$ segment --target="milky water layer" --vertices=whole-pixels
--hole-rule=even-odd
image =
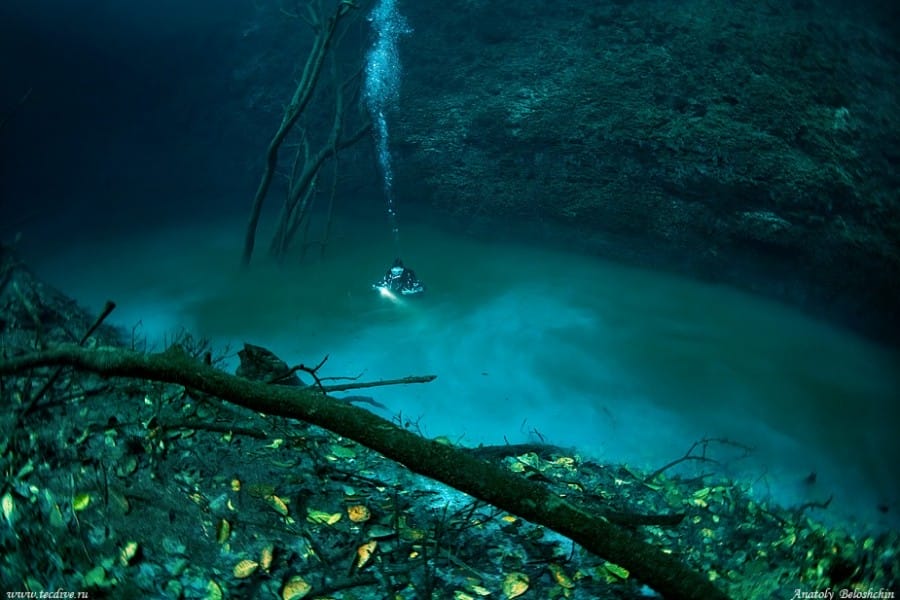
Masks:
[[[835,498],[826,513],[868,524],[895,525],[900,491],[895,465],[900,449],[894,426],[900,421],[900,358],[897,354],[775,303],[723,287],[523,245],[485,244],[423,228],[404,229],[405,261],[428,287],[424,297],[393,301],[369,289],[394,259],[392,241],[382,228],[344,226],[334,238],[322,262],[238,272],[241,223],[222,223],[146,233],[145,237],[81,244],[39,262],[43,275],[95,310],[108,297],[117,300],[116,322],[158,342],[182,326],[238,350],[243,341],[269,347],[290,364],[315,364],[328,354],[321,376],[362,376],[363,381],[435,373],[433,384],[366,390],[386,408],[382,416],[409,419],[428,436],[444,435],[463,444],[547,441],[599,459],[655,468],[682,455],[694,442],[705,437],[729,441],[710,445],[708,455],[721,463],[689,463],[690,472],[728,473],[751,484],[754,492],[789,505]]]

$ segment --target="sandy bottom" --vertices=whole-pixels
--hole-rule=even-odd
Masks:
[[[121,239],[93,239],[33,258],[40,274],[93,310],[109,297],[119,304],[113,320],[159,347],[181,327],[211,338],[220,347],[230,343],[234,353],[244,341],[269,347],[289,363],[314,364],[329,354],[322,376],[363,376],[364,381],[428,373],[439,376],[432,384],[369,390],[369,394],[390,409],[381,414],[416,420],[426,436],[445,435],[466,444],[515,442],[542,439],[603,460],[654,468],[682,455],[693,442],[705,436],[725,438],[754,448],[749,457],[735,448],[712,446],[710,455],[723,464],[691,464],[690,469],[724,472],[750,482],[755,493],[788,505],[835,497],[825,516],[854,520],[864,526],[897,526],[900,503],[896,458],[900,456],[900,372],[898,355],[777,304],[726,288],[531,247],[477,242],[418,227],[403,229],[404,258],[429,288],[425,297],[394,303],[368,289],[395,257],[392,243],[381,224],[341,227],[323,261],[279,269],[258,266],[243,274],[236,269],[243,223],[188,224]],[[802,481],[813,471],[818,477],[812,486]],[[891,507],[886,515],[876,510],[878,503]]]

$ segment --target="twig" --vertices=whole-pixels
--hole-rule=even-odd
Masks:
[[[115,303],[111,300],[107,300],[101,313],[80,340],[78,345],[83,346],[87,341],[116,307]]]
[[[354,376],[341,376],[323,377],[319,380],[323,381],[336,381],[340,380],[347,381],[357,381],[364,375],[365,371],[361,371],[358,375]]]
[[[25,405],[18,418],[18,425],[21,425],[22,420],[29,415],[39,401],[54,384],[64,370],[64,367],[58,367],[39,390],[29,400]],[[83,346],[87,340],[99,327],[103,322],[115,308],[115,303],[109,300],[105,304],[103,310],[78,343],[79,346]]]
[[[285,380],[299,371],[305,372],[311,375],[316,383],[317,387],[325,394],[325,390],[321,384],[321,380],[318,376],[317,372],[327,361],[330,355],[326,355],[315,367],[308,367],[303,364],[301,364],[291,367],[285,372],[278,375],[267,381],[268,384],[275,384]]]
[[[422,383],[428,383],[436,379],[437,375],[428,375],[424,376],[410,376],[398,379],[381,380],[370,382],[330,385],[320,385],[320,389],[326,393],[332,392],[383,386],[400,385]]]
[[[807,509],[813,508],[826,509],[828,508],[833,499],[833,494],[825,501],[813,501],[807,502],[799,506],[795,510],[798,515],[805,511]]]
[[[643,481],[645,483],[649,483],[665,471],[681,463],[693,460],[703,462],[708,462],[719,463],[715,460],[704,456],[697,456],[689,454],[691,450],[689,450],[687,454],[664,465],[646,477]]]
[[[692,461],[709,462],[720,465],[720,461],[707,457],[706,453],[711,442],[734,447],[744,450],[743,456],[747,456],[752,452],[752,448],[743,444],[724,438],[707,438],[705,437],[694,442],[684,455],[664,465],[646,477],[642,483],[649,483],[665,471],[683,462]],[[699,446],[701,450],[699,454],[694,454],[694,452]]]

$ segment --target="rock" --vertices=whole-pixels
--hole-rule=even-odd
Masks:
[[[282,385],[295,386],[301,386],[305,385],[286,363],[270,351],[262,347],[245,343],[243,349],[238,352],[240,364],[236,371],[236,375],[252,380],[272,382]]]

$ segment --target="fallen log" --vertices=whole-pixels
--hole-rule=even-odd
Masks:
[[[89,350],[70,343],[43,351],[0,360],[0,375],[20,374],[39,367],[69,366],[108,377],[125,377],[183,385],[265,414],[302,420],[351,439],[420,474],[434,479],[527,520],[547,527],[577,542],[587,550],[629,570],[632,575],[669,599],[723,599],[728,597],[706,578],[690,569],[675,556],[641,540],[633,533],[579,508],[559,497],[544,485],[526,479],[459,449],[423,438],[365,410],[332,398],[315,387],[302,388],[271,385],[228,374],[192,357],[175,345],[163,353],[145,354],[113,347],[101,347]]]

